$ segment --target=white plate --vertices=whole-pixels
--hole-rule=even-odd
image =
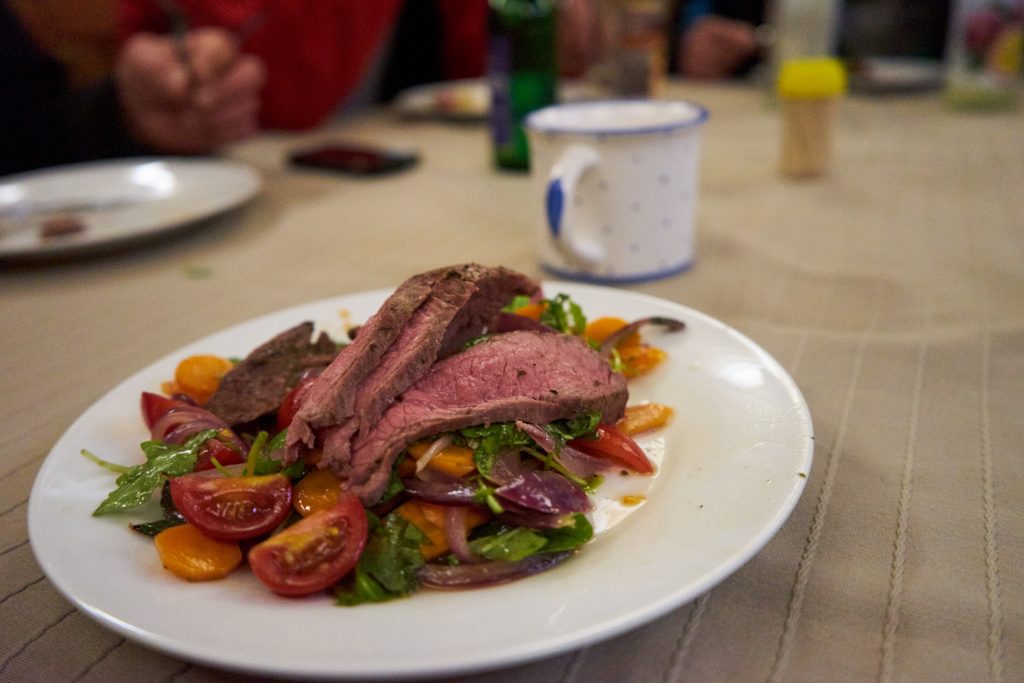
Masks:
[[[254,196],[263,185],[259,175],[249,166],[229,160],[202,158],[186,159],[136,158],[93,162],[51,168],[0,178],[0,258],[17,259],[68,257],[107,249],[147,239],[179,229],[242,204]],[[75,234],[46,239],[41,236],[40,225],[59,206],[84,223],[84,230]]]
[[[764,350],[731,328],[692,309],[631,292],[576,284],[546,283],[546,293],[568,292],[593,316],[616,315],[629,319],[650,315],[679,317],[689,325],[683,333],[651,335],[651,340],[670,354],[668,362],[648,377],[631,384],[631,401],[656,400],[676,407],[674,422],[641,444],[665,453],[646,505],[583,548],[578,556],[546,573],[507,585],[463,592],[423,592],[386,604],[339,608],[322,596],[298,600],[275,597],[243,570],[220,582],[188,584],[162,570],[150,540],[128,530],[126,518],[94,518],[89,515],[112,487],[113,476],[78,454],[83,447],[118,463],[133,464],[142,460],[137,446],[147,435],[137,410],[139,392],[158,388],[182,357],[195,353],[243,354],[280,331],[305,319],[319,322],[329,333],[341,335],[343,310],[357,323],[374,312],[388,292],[375,291],[310,303],[256,319],[190,344],[127,379],[89,408],[58,441],[40,471],[29,502],[28,523],[32,547],[44,572],[61,592],[94,619],[130,639],[186,659],[256,673],[322,678],[438,676],[510,665],[588,645],[643,624],[701,595],[740,567],[770,539],[796,505],[812,461],[812,426],[808,409],[791,377]]]
[[[480,122],[487,119],[491,108],[491,92],[488,80],[481,78],[437,82],[412,87],[399,93],[394,102],[394,108],[400,115],[412,118],[429,118],[460,122]],[[561,80],[558,84],[557,100],[562,103],[598,99],[607,99],[607,94],[582,80]]]
[[[466,79],[460,80],[431,83],[413,87],[400,93],[395,100],[394,106],[399,113],[405,116],[420,118],[436,118],[457,121],[482,121],[489,115],[491,94],[488,83],[483,79]]]

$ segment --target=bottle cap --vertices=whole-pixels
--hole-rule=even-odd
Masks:
[[[824,58],[804,58],[787,60],[781,65],[777,85],[777,90],[780,97],[792,99],[807,99],[831,97],[845,93],[847,81],[845,69],[838,59]]]

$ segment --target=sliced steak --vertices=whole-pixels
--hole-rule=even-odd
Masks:
[[[623,375],[612,371],[608,362],[584,342],[572,336],[531,331],[516,331],[496,335],[460,353],[435,363],[427,374],[401,395],[372,427],[359,433],[353,443],[350,463],[330,463],[331,468],[347,477],[347,487],[368,504],[376,502],[387,483],[393,462],[408,445],[425,437],[470,426],[518,420],[538,424],[577,417],[591,411],[600,412],[604,422],[615,422],[622,414],[629,396]]]
[[[310,369],[321,370],[329,365],[337,355],[337,345],[323,332],[313,342],[312,337],[314,327],[312,322],[305,322],[280,334],[257,348],[222,378],[217,390],[204,407],[232,426],[254,420],[278,408],[286,394],[297,382],[301,374]]]
[[[297,458],[306,448],[323,447],[322,463],[341,473],[347,472],[350,452],[349,445],[363,427],[376,421],[394,398],[425,374],[434,362],[461,349],[467,341],[481,334],[504,305],[517,295],[534,295],[540,291],[538,283],[522,274],[507,269],[468,264],[434,270],[411,278],[401,285],[360,329],[355,341],[343,350],[312,386],[288,431],[288,459]]]

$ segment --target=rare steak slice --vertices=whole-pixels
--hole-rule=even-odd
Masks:
[[[426,373],[434,362],[461,349],[467,341],[483,333],[502,307],[517,295],[534,295],[540,292],[538,283],[524,275],[505,268],[468,264],[438,269],[412,277],[400,286],[361,328],[354,342],[344,349],[312,385],[289,428],[287,458],[292,461],[307,449],[322,447],[321,465],[340,473],[347,473],[351,442],[365,425],[373,423],[396,397]]]
[[[428,372],[389,406],[379,421],[359,433],[352,445],[350,461],[346,466],[335,470],[347,477],[346,487],[357,494],[367,504],[376,503],[386,485],[395,459],[412,443],[425,437],[470,426],[518,420],[538,424],[546,424],[559,419],[571,419],[593,411],[600,412],[603,422],[613,422],[622,416],[628,397],[627,383],[621,374],[613,372],[607,360],[581,340],[573,336],[532,331],[515,331],[495,335],[457,354],[435,363]],[[342,463],[330,463],[332,469]]]
[[[314,327],[312,322],[305,322],[276,336],[253,351],[222,378],[217,390],[204,407],[232,426],[252,421],[277,409],[288,391],[295,385],[302,374],[308,370],[320,371],[331,363],[337,354],[337,345],[323,332],[314,341],[312,338]]]

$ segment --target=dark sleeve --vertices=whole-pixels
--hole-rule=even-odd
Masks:
[[[71,89],[63,66],[38,50],[8,7],[0,2],[0,81],[3,85],[4,101],[0,109],[0,175],[53,165],[93,159],[149,153],[144,147],[133,140],[124,125],[113,83],[108,81],[86,89]]]

